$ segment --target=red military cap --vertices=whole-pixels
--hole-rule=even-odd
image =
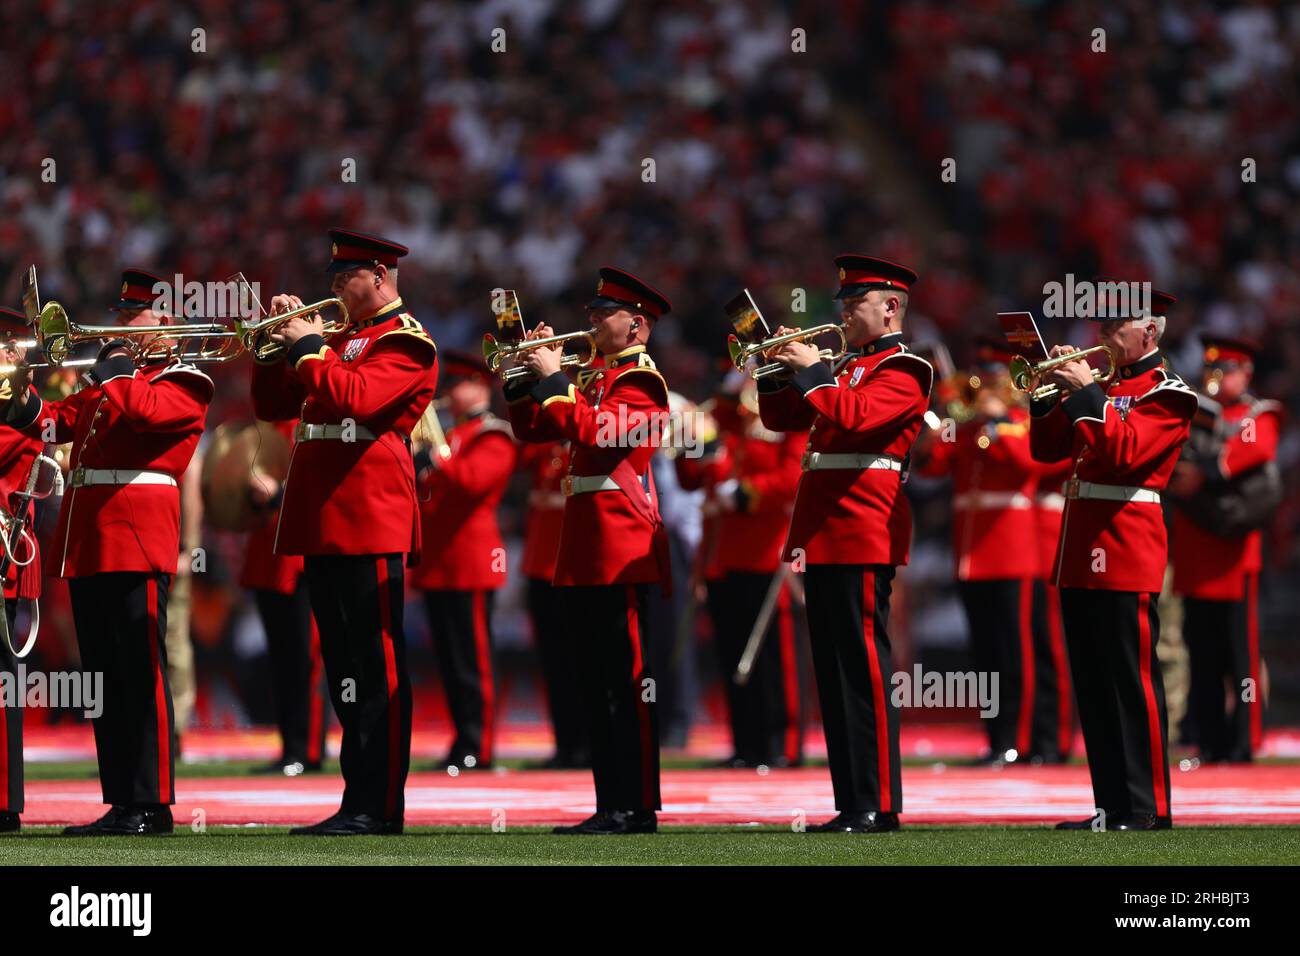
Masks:
[[[1170,310],[1178,301],[1176,297],[1169,293],[1152,288],[1150,292],[1152,315],[1167,316]],[[1103,309],[1103,303],[1098,301],[1095,315],[1085,317],[1098,321],[1110,321],[1121,317],[1111,314],[1110,309]],[[1098,284],[1112,284],[1123,283],[1131,286],[1143,284],[1143,280],[1129,280],[1110,277],[1097,277],[1094,281]],[[1141,318],[1137,314],[1130,318]]]
[[[329,232],[331,243],[331,260],[325,271],[333,273],[382,264],[389,268],[396,268],[399,259],[409,254],[409,249],[403,245],[384,238],[344,229],[332,228]]]
[[[905,292],[919,279],[917,273],[908,267],[885,259],[857,254],[841,254],[834,259],[839,271],[840,288],[834,298],[843,299],[856,297],[874,289],[888,289]]]
[[[1253,365],[1259,350],[1258,344],[1248,340],[1221,336],[1202,336],[1201,339],[1204,350],[1204,363],[1211,366],[1218,365]]]
[[[1018,353],[1012,349],[1008,341],[1001,336],[977,335],[973,341],[976,362],[981,365],[1007,365]]]
[[[30,330],[25,313],[16,310],[0,307],[0,336],[6,339],[13,338],[30,338]]]
[[[119,300],[109,309],[118,310],[130,310],[148,308],[163,294],[154,290],[157,284],[168,285],[167,280],[150,272],[140,269],[127,269],[121,275],[122,281],[119,294]]]
[[[490,383],[494,377],[484,360],[480,357],[468,352],[451,349],[440,350],[439,361],[440,376],[445,380],[453,379],[457,380],[464,379],[479,380]]]
[[[614,267],[602,266],[599,271],[599,278],[596,288],[596,296],[586,305],[588,309],[623,306],[642,311],[656,319],[671,310],[671,303],[666,297],[632,274]]]

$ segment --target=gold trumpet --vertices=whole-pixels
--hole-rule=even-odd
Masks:
[[[281,313],[256,320],[236,321],[236,331],[243,348],[251,352],[258,361],[267,362],[281,357],[287,350],[286,345],[269,340],[269,333],[274,331],[283,323],[294,318],[312,314],[331,307],[336,308],[341,316],[335,321],[325,321],[323,334],[328,337],[342,333],[348,328],[350,321],[348,309],[340,298],[328,298]]]
[[[175,325],[131,326],[85,326],[72,320],[63,306],[56,301],[50,301],[40,310],[35,323],[35,342],[44,352],[51,367],[64,367],[72,346],[85,341],[124,339],[134,362],[140,365],[155,364],[176,357],[191,362],[225,362],[241,353],[240,339],[236,329],[223,323],[179,323]],[[184,342],[197,339],[201,344],[197,353],[184,353]],[[34,363],[29,367],[46,367]],[[172,343],[179,340],[180,348]]]
[[[839,349],[821,349],[819,355],[820,360],[833,362],[843,357],[848,350],[847,340],[842,326],[828,323],[779,335],[754,343],[744,344],[733,334],[728,336],[728,347],[730,358],[737,369],[742,371],[750,359],[792,341],[804,341],[829,332],[835,332],[841,341]],[[787,371],[786,367],[778,362],[757,366],[752,373],[753,378],[758,379]]]
[[[538,348],[558,346],[563,348],[565,343],[583,339],[589,351],[585,357],[575,354],[561,355],[560,367],[589,367],[596,358],[597,350],[594,338],[590,332],[581,331],[540,338],[523,340],[516,343],[501,344],[491,333],[485,334],[482,344],[483,357],[491,372],[498,373],[506,359],[516,357],[527,351]],[[525,366],[514,366],[500,373],[505,382],[532,374]]]
[[[1052,398],[1059,394],[1060,388],[1056,384],[1042,385],[1042,379],[1045,374],[1068,363],[1104,352],[1107,358],[1107,370],[1092,369],[1093,382],[1107,386],[1118,372],[1113,351],[1108,345],[1098,345],[1093,347],[1060,355],[1035,364],[1023,356],[1015,356],[1009,364],[1009,370],[1013,387],[1020,391],[1027,392],[1035,399]]]

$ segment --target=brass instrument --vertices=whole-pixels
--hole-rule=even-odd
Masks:
[[[451,457],[451,450],[437,412],[448,402],[445,396],[431,402],[414,426],[411,437],[413,445],[430,447],[439,459],[446,461]]]
[[[35,342],[45,353],[51,367],[63,367],[73,345],[86,341],[124,339],[133,360],[138,365],[154,364],[176,357],[191,362],[223,362],[240,355],[241,347],[238,331],[225,323],[179,323],[175,325],[131,326],[84,326],[72,320],[63,306],[56,301],[50,301],[41,308],[35,324]],[[177,340],[184,342],[197,339],[201,344],[197,353],[187,353],[171,343]]]
[[[1041,385],[1042,378],[1046,373],[1071,362],[1104,352],[1109,366],[1104,372],[1100,369],[1092,369],[1093,382],[1107,386],[1118,373],[1113,350],[1107,345],[1098,345],[1090,348],[1060,355],[1035,364],[1023,356],[1014,357],[1009,366],[1013,387],[1020,391],[1027,392],[1035,399],[1052,398],[1060,392],[1056,385]]]
[[[735,334],[728,336],[728,347],[730,358],[737,369],[742,370],[751,358],[793,341],[804,341],[829,332],[836,332],[841,342],[838,350],[828,348],[820,350],[819,357],[822,361],[835,361],[843,357],[848,350],[848,343],[842,326],[829,323],[772,337],[744,345]],[[778,362],[757,366],[752,373],[753,378],[758,379],[787,371],[786,367]]]
[[[532,339],[527,339],[514,343],[499,343],[491,333],[485,334],[482,344],[483,357],[490,371],[497,374],[506,359],[518,356],[527,351],[538,348],[551,347],[582,339],[587,346],[588,354],[584,357],[577,354],[566,354],[561,356],[561,367],[588,367],[595,361],[597,350],[594,337],[590,332],[583,331]],[[532,374],[525,366],[514,366],[500,373],[503,381],[510,381]]]
[[[312,314],[331,307],[336,308],[341,315],[337,321],[325,321],[323,335],[330,336],[340,334],[348,328],[350,317],[346,306],[340,298],[328,298],[281,313],[256,320],[241,320],[236,322],[236,333],[243,348],[252,353],[257,360],[265,362],[281,357],[287,350],[287,346],[269,340],[269,333],[275,331],[283,323],[294,318]],[[265,333],[268,337],[264,341],[260,341]]]

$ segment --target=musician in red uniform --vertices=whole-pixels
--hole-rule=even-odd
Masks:
[[[565,619],[561,591],[552,584],[563,521],[565,497],[560,487],[569,467],[569,449],[566,441],[524,445],[519,448],[518,463],[529,471],[533,479],[528,500],[521,570],[526,579],[527,602],[542,673],[555,743],[555,753],[542,764],[544,769],[590,768],[590,734],[579,682],[579,658],[574,636]]]
[[[1257,399],[1249,393],[1257,347],[1251,342],[1219,337],[1204,339],[1205,389],[1221,406],[1218,441],[1188,443],[1194,454],[1177,465],[1170,490],[1177,493],[1173,532],[1174,590],[1184,596],[1184,630],[1191,662],[1190,710],[1195,737],[1203,761],[1250,761],[1261,744],[1263,707],[1258,629],[1258,592],[1262,558],[1262,532],[1259,528],[1233,533],[1206,520],[1199,501],[1227,496],[1235,479],[1255,473],[1276,457],[1282,410],[1277,402]]]
[[[733,678],[775,576],[782,570],[781,556],[800,473],[800,458],[808,437],[803,431],[777,432],[765,428],[759,418],[754,380],[745,375],[739,391],[723,389],[715,395],[711,416],[717,424],[720,439],[707,445],[700,459],[679,455],[675,463],[683,489],[704,489],[707,494],[703,578],[706,582],[716,650],[728,704],[734,752],[726,764],[733,767],[794,766],[802,762],[802,728],[793,604],[788,583],[780,583],[774,612],[748,682],[740,687]]]
[[[1060,590],[1066,637],[1098,817],[1058,824],[1060,829],[1100,828],[1126,830],[1168,829],[1172,824],[1167,756],[1167,712],[1156,647],[1159,635],[1157,602],[1167,562],[1167,540],[1160,502],[1196,409],[1195,395],[1179,378],[1166,370],[1158,346],[1173,297],[1152,291],[1153,316],[1102,319],[1098,340],[1112,349],[1118,373],[1107,387],[1096,383],[1087,361],[1070,361],[1044,377],[1063,394],[1032,402],[1031,442],[1035,459],[1046,463],[1073,460],[1054,576]],[[1075,351],[1071,346],[1054,346],[1053,357]]]
[[[911,532],[911,510],[901,487],[911,447],[922,427],[934,375],[929,363],[908,351],[901,338],[910,288],[918,276],[909,267],[863,255],[839,255],[841,319],[851,352],[830,368],[820,360],[816,345],[791,341],[770,355],[793,373],[786,381],[768,377],[760,385],[760,409],[764,426],[781,431],[811,429],[783,559],[804,568],[810,639],[838,816],[811,829],[820,832],[883,832],[898,829],[902,800],[899,747],[899,712],[891,693],[892,660],[888,631],[889,603],[896,566],[907,563]]]
[[[0,833],[15,832],[21,828],[20,815],[24,808],[23,707],[7,707],[0,698]],[[3,427],[0,431],[0,494],[6,518],[0,531],[9,536],[9,522],[20,516],[11,495],[26,488],[33,463],[43,448],[43,441]],[[18,601],[39,599],[41,582],[40,560],[35,534],[29,522],[27,534],[16,550],[3,582],[5,607],[9,635],[14,647],[21,653],[21,642],[16,633]],[[14,366],[25,360],[27,350],[21,343],[31,335],[24,313],[0,307],[0,363]],[[17,662],[8,643],[0,641],[0,673],[8,673],[15,681]],[[13,393],[8,375],[0,379],[0,415],[8,407]]]
[[[437,377],[436,346],[417,320],[405,311],[397,287],[397,263],[407,248],[379,237],[334,228],[331,232],[331,290],[347,307],[351,324],[327,339],[321,316],[287,318],[269,337],[287,348],[284,358],[254,367],[253,394],[257,417],[273,422],[299,417],[273,553],[302,556],[332,700],[344,732],[340,760],[345,786],[340,811],[322,822],[290,832],[308,835],[394,834],[402,832],[405,782],[410,760],[411,694],[404,635],[404,564],[419,559],[420,527],[410,433],[434,395]],[[301,307],[298,297],[281,295],[272,298],[272,316]]]
[[[58,444],[73,442],[71,471],[49,560],[49,573],[67,578],[83,668],[104,674],[103,713],[93,721],[103,798],[111,809],[96,822],[66,828],[71,835],[168,833],[173,829],[170,805],[174,803],[174,721],[166,658],[167,598],[179,551],[180,496],[178,483],[196,449],[214,388],[211,379],[196,366],[155,353],[138,369],[123,340],[106,342],[89,374],[92,384],[61,401],[43,402],[34,390],[28,391],[26,373],[17,373],[5,423],[27,435]],[[168,325],[172,318],[151,308],[166,280],[134,268],[123,273],[120,297],[114,307],[123,326]]]
[[[1033,615],[1034,578],[1038,569],[1037,522],[1034,506],[1040,468],[1030,452],[1028,412],[1012,393],[1006,367],[1013,355],[1001,339],[978,338],[977,367],[970,379],[980,382],[971,397],[972,416],[947,435],[927,430],[918,444],[915,456],[918,473],[932,476],[951,475],[953,496],[952,548],[958,585],[969,626],[973,662],[979,672],[999,674],[998,713],[985,721],[990,745],[989,761],[1001,763],[1029,762],[1045,743],[1035,735],[1038,664]]]
[[[493,674],[491,619],[494,594],[507,581],[505,549],[496,514],[514,468],[515,444],[508,424],[491,413],[492,376],[483,360],[464,352],[447,352],[441,365],[448,382],[447,399],[455,424],[447,433],[448,457],[426,452],[416,460],[421,493],[422,561],[412,574],[413,586],[422,591],[456,736],[441,765],[467,769],[491,767],[495,751],[497,697]]]
[[[590,730],[597,813],[578,825],[555,828],[558,834],[619,834],[655,832],[660,804],[658,735],[645,615],[648,584],[671,580],[666,536],[649,467],[668,409],[668,388],[645,349],[655,321],[670,310],[669,300],[638,278],[617,268],[602,267],[595,297],[586,308],[602,366],[579,372],[576,387],[561,372],[559,347],[529,349],[520,360],[534,377],[506,384],[512,426],[520,440],[548,443],[567,438],[571,448],[569,473],[562,482],[566,503],[553,583],[564,592],[565,618],[575,635],[581,668],[580,677]],[[528,337],[549,337],[553,330],[541,324]]]
[[[312,612],[301,556],[272,553],[284,486],[263,473],[249,478],[249,494],[255,506],[265,517],[264,523],[249,533],[245,547],[243,568],[239,581],[240,586],[252,590],[257,611],[266,636],[272,676],[272,690],[282,748],[281,756],[259,771],[265,773],[279,773],[290,777],[321,769],[325,753],[328,725],[327,690],[318,632]],[[275,423],[275,428],[288,442],[292,442],[296,419]]]

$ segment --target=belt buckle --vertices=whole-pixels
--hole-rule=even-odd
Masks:
[[[570,497],[574,494],[573,487],[573,476],[565,476],[561,481],[561,492],[566,498]]]
[[[307,434],[307,423],[302,422],[300,421],[295,428],[295,440],[300,442],[304,440]]]
[[[73,488],[84,486],[85,482],[85,474],[86,470],[85,466],[79,466],[71,472],[70,481]]]
[[[807,447],[802,455],[801,468],[804,472],[810,470],[815,454],[817,454]]]
[[[1063,490],[1064,494],[1067,499],[1075,500],[1080,497],[1080,492],[1081,480],[1076,478],[1072,478],[1066,481]]]

